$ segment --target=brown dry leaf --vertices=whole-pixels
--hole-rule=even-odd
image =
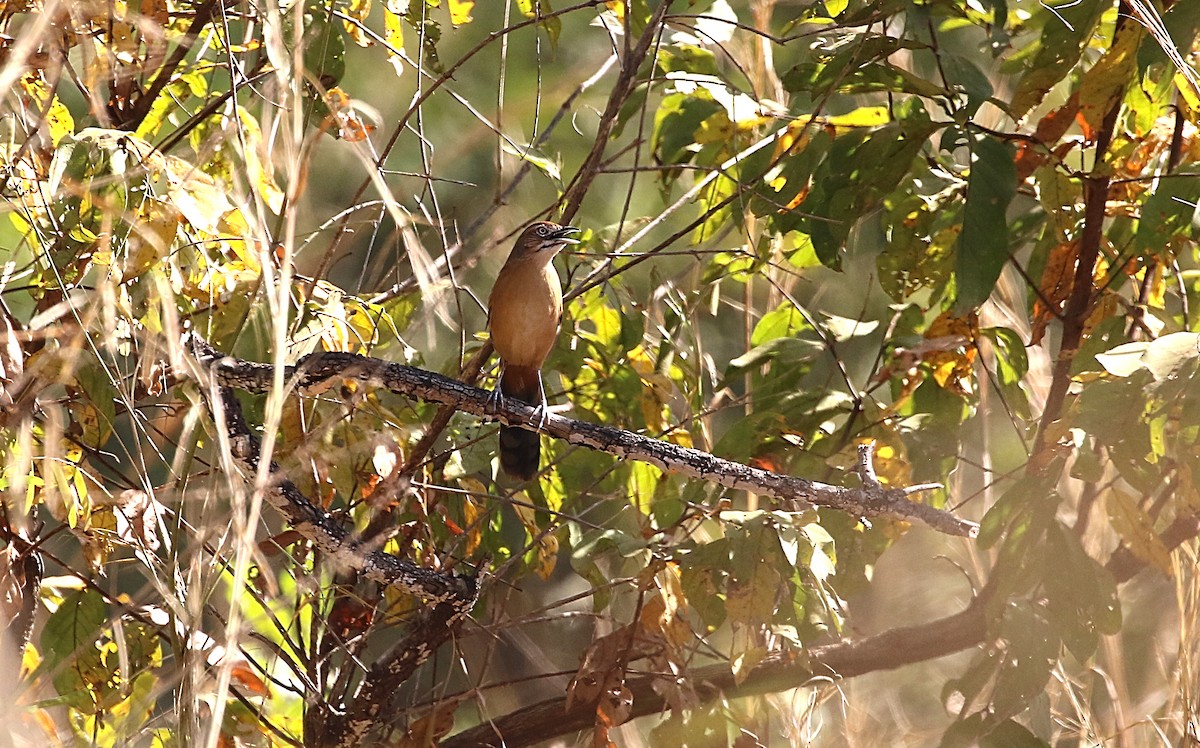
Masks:
[[[19,387],[23,379],[24,369],[24,354],[16,336],[14,327],[6,311],[0,307],[0,409],[7,409],[14,405]]]
[[[616,744],[609,738],[610,730],[608,725],[602,723],[600,715],[598,713],[597,722],[592,733],[592,739],[590,745],[594,748],[616,748]]]
[[[1194,512],[1200,509],[1200,491],[1196,483],[1191,463],[1187,461],[1181,461],[1177,467],[1178,485],[1175,495],[1181,500],[1181,508]]]
[[[337,137],[348,142],[355,143],[367,140],[376,127],[372,124],[364,121],[360,113],[355,108],[351,99],[340,87],[333,87],[325,95],[324,100],[330,112],[328,123],[331,119],[337,127]]]
[[[462,530],[467,534],[465,555],[473,558],[481,543],[483,528],[483,524],[480,520],[484,513],[483,506],[471,497],[467,495],[462,497],[460,504],[464,526]],[[483,496],[486,495],[486,487],[477,479],[465,476],[459,478],[459,485],[472,494]]]
[[[929,344],[939,344],[925,356],[925,361],[930,367],[935,380],[942,388],[964,397],[973,392],[974,374],[974,363],[978,352],[974,342],[978,334],[978,317],[973,311],[963,318],[945,311],[926,330],[924,337]]]
[[[259,551],[268,557],[277,555],[284,551],[288,546],[301,542],[305,540],[304,536],[296,530],[287,530],[272,536],[262,541],[258,544]]]
[[[537,545],[534,571],[542,580],[548,580],[553,573],[556,566],[559,549],[559,540],[551,531],[545,531],[537,525],[536,511],[529,506],[514,503],[513,509]]]
[[[638,635],[638,628],[631,623],[597,639],[591,644],[583,655],[580,667],[567,689],[567,708],[576,703],[590,703],[600,698],[602,694],[611,689],[624,678],[624,664],[654,652],[660,648],[660,644],[648,640]]]
[[[374,619],[375,611],[375,605],[352,596],[344,595],[336,598],[328,617],[328,625],[335,634],[344,641],[352,639],[366,631]]]
[[[259,696],[269,697],[269,690],[263,679],[251,669],[246,661],[242,660],[234,663],[231,669],[231,679],[234,683]]]
[[[622,684],[609,690],[597,705],[597,729],[603,724],[604,728],[619,726],[628,720],[633,706],[633,699],[632,692],[623,684]]]
[[[1057,317],[1072,292],[1076,261],[1079,249],[1079,242],[1074,240],[1060,244],[1052,249],[1044,267],[1039,286],[1039,294],[1034,303],[1030,345],[1036,345],[1040,343],[1050,322]]]
[[[659,637],[673,650],[678,650],[691,640],[692,631],[687,622],[688,606],[683,590],[681,577],[677,565],[667,564],[654,575],[654,590],[645,598],[639,618],[639,622],[643,630],[649,635]]]
[[[1022,182],[1034,173],[1039,166],[1046,161],[1046,154],[1041,151],[1060,139],[1067,131],[1075,119],[1079,106],[1078,93],[1074,93],[1063,105],[1045,115],[1038,123],[1034,136],[1034,142],[1022,142],[1018,148],[1015,163],[1017,171],[1018,183]]]
[[[438,745],[439,741],[447,735],[454,726],[454,717],[462,699],[450,699],[436,705],[434,709],[411,723],[404,737],[396,743],[397,748],[425,748]]]
[[[164,516],[166,509],[146,492],[135,489],[128,489],[117,494],[110,499],[100,499],[97,503],[98,508],[112,507],[115,523],[115,532],[118,539],[128,545],[153,551],[157,550],[161,544],[157,535],[157,529],[160,517]]]

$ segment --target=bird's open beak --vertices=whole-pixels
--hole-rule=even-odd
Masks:
[[[571,235],[580,233],[581,229],[571,226],[564,226],[554,232],[551,236],[551,238],[563,243],[570,244],[580,244],[579,240],[571,237]]]

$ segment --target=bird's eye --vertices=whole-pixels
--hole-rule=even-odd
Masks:
[[[539,225],[536,230],[537,235],[543,237],[547,236],[549,233],[549,228],[544,225]]]

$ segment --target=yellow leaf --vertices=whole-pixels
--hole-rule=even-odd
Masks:
[[[944,311],[930,326],[924,336],[929,345],[925,360],[931,368],[933,377],[939,386],[964,397],[972,391],[974,370],[973,366],[977,352],[973,342],[978,334],[978,318],[974,312],[963,318]]]
[[[227,190],[217,184],[213,178],[195,166],[181,159],[174,157],[167,157],[164,171],[168,185],[168,193],[171,200],[179,209],[194,228],[212,234],[219,234],[219,223],[224,215],[234,209],[227,196]]]
[[[526,503],[512,505],[520,520],[530,534],[537,546],[536,553],[536,559],[533,570],[542,580],[547,580],[552,575],[556,565],[559,546],[558,539],[550,532],[544,531],[536,523],[536,511]],[[529,500],[523,492],[516,497],[525,503]]]
[[[271,211],[277,215],[282,211],[284,194],[276,182],[272,169],[269,164],[265,165],[258,152],[262,141],[260,124],[245,108],[238,107],[237,114],[244,133],[244,139],[237,142],[244,143],[242,154],[247,167],[247,172],[263,200]]]
[[[1114,529],[1136,557],[1155,567],[1168,576],[1172,575],[1170,552],[1154,530],[1152,520],[1138,504],[1136,498],[1128,493],[1119,489],[1113,489],[1105,494],[1105,504],[1108,515]]]
[[[345,13],[348,19],[343,19],[342,23],[348,36],[360,47],[368,47],[373,43],[364,30],[371,7],[371,0],[350,0],[346,7]]]
[[[837,127],[874,127],[886,124],[891,121],[888,106],[866,106],[854,110],[846,114],[825,117],[824,121],[828,124]]]
[[[74,132],[74,120],[69,111],[41,78],[39,74],[31,72],[21,77],[20,82],[21,87],[43,113],[43,125],[49,134],[52,146],[57,146],[64,137]]]
[[[394,69],[397,76],[403,76],[404,62],[400,55],[403,49],[403,22],[400,15],[391,8],[389,2],[389,7],[385,8],[384,15],[384,39],[387,46],[387,59]]]
[[[1103,118],[1122,95],[1131,75],[1137,66],[1137,51],[1146,32],[1145,28],[1138,24],[1126,24],[1121,26],[1112,45],[1084,76],[1080,84],[1078,120],[1082,125],[1085,136],[1090,142],[1101,127]]]
[[[475,4],[475,0],[448,0],[451,22],[455,26],[472,22],[471,12]]]

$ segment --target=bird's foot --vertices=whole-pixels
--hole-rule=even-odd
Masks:
[[[534,412],[533,416],[530,420],[531,423],[535,424],[536,429],[540,431],[544,426],[548,416],[548,408],[546,403],[542,401],[542,403],[534,407]]]
[[[542,381],[541,373],[539,370],[538,375],[538,386],[540,398],[540,402],[535,408],[534,415],[536,419],[536,428],[540,431],[543,427],[546,421],[549,410],[544,387]]]
[[[502,405],[503,396],[498,385],[491,390],[485,404],[484,414],[493,418],[497,413]]]

